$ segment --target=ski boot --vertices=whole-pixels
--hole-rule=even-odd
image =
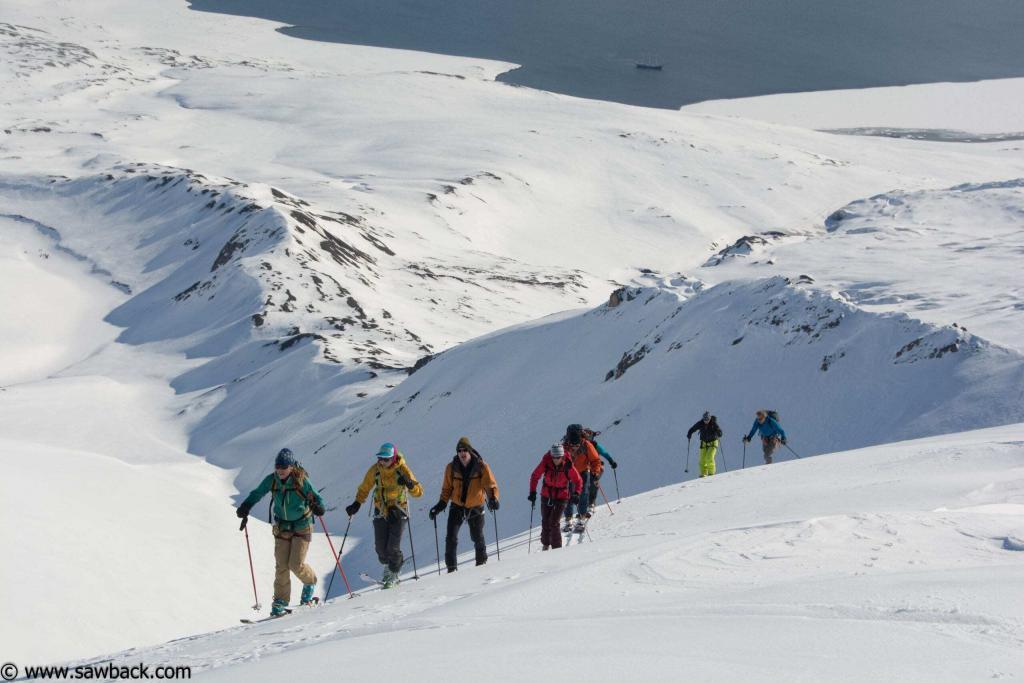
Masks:
[[[288,602],[281,599],[274,599],[272,603],[270,614],[271,617],[279,617],[289,613],[287,608]]]
[[[550,548],[550,546],[548,545],[543,545],[542,547],[542,551],[548,551]]]
[[[399,580],[398,573],[390,570],[385,570],[382,579],[382,589],[389,589],[398,586],[400,582]]]
[[[586,520],[582,517],[577,517],[576,521],[573,528],[573,533],[583,533],[586,529]]]
[[[573,524],[572,517],[564,517],[564,523],[561,529],[563,533],[569,532],[573,529]]]
[[[305,584],[302,589],[300,601],[300,605],[305,606],[309,606],[314,604],[314,599],[313,595],[316,585],[315,583],[311,584]]]

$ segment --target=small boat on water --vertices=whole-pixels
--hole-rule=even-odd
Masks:
[[[659,63],[647,62],[638,62],[634,65],[637,69],[652,70],[657,70],[659,71],[663,69],[663,65]]]

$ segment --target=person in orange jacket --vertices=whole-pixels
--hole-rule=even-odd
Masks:
[[[571,501],[566,505],[563,531],[569,531],[573,529],[573,507],[577,512],[575,529],[580,532],[591,515],[590,489],[596,489],[596,482],[600,477],[603,471],[603,464],[594,446],[588,439],[584,438],[584,430],[580,424],[570,424],[567,428],[563,443],[567,457],[571,460],[575,468],[580,475],[583,482],[578,503],[575,507]]]
[[[569,459],[565,457],[564,448],[561,443],[555,443],[544,456],[531,475],[528,499],[533,506],[537,499],[537,484],[543,475],[544,482],[541,492],[541,515],[542,529],[541,534],[542,550],[562,547],[562,539],[558,523],[565,505],[569,502],[578,502],[583,481]]]
[[[458,534],[464,521],[468,522],[470,535],[475,547],[476,565],[486,564],[488,557],[484,533],[485,521],[485,499],[488,510],[499,510],[498,487],[490,467],[471,444],[468,437],[463,436],[458,441],[454,458],[445,468],[440,499],[427,515],[434,521],[437,515],[444,511],[450,500],[451,506],[448,516],[445,543],[445,563],[449,574],[458,569],[457,554]]]

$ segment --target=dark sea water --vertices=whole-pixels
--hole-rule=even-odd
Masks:
[[[323,0],[189,0],[194,10],[267,18],[290,25],[282,32],[303,39],[397,48],[516,62],[523,67],[500,77],[502,81],[583,97],[671,109],[704,100],[789,92],[1024,76],[1024,0],[633,0]],[[664,64],[661,72],[636,69],[638,60]]]

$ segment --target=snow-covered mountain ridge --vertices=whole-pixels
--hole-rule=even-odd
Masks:
[[[805,455],[1024,419],[1019,389],[1024,381],[1024,359],[1019,352],[991,344],[958,327],[927,325],[901,314],[870,313],[804,280],[774,279],[732,282],[705,289],[685,278],[674,278],[676,285],[617,290],[610,303],[581,314],[558,316],[471,341],[440,354],[391,392],[373,400],[340,422],[340,432],[314,450],[331,454],[321,462],[315,454],[308,460],[323,470],[340,453],[366,453],[381,435],[414,445],[430,462],[421,478],[435,491],[445,458],[452,432],[479,435],[478,448],[487,455],[500,479],[523,483],[528,461],[563,432],[565,424],[582,419],[603,432],[601,442],[620,459],[631,462],[627,492],[647,490],[662,481],[665,472],[678,472],[685,429],[706,408],[717,414],[725,432],[725,467],[740,468],[743,455],[739,439],[750,428],[754,409],[767,406],[781,411],[795,449]],[[747,465],[761,461],[756,444],[747,453]],[[572,401],[539,399],[549,390]],[[518,524],[526,525],[526,509],[515,512]]]

